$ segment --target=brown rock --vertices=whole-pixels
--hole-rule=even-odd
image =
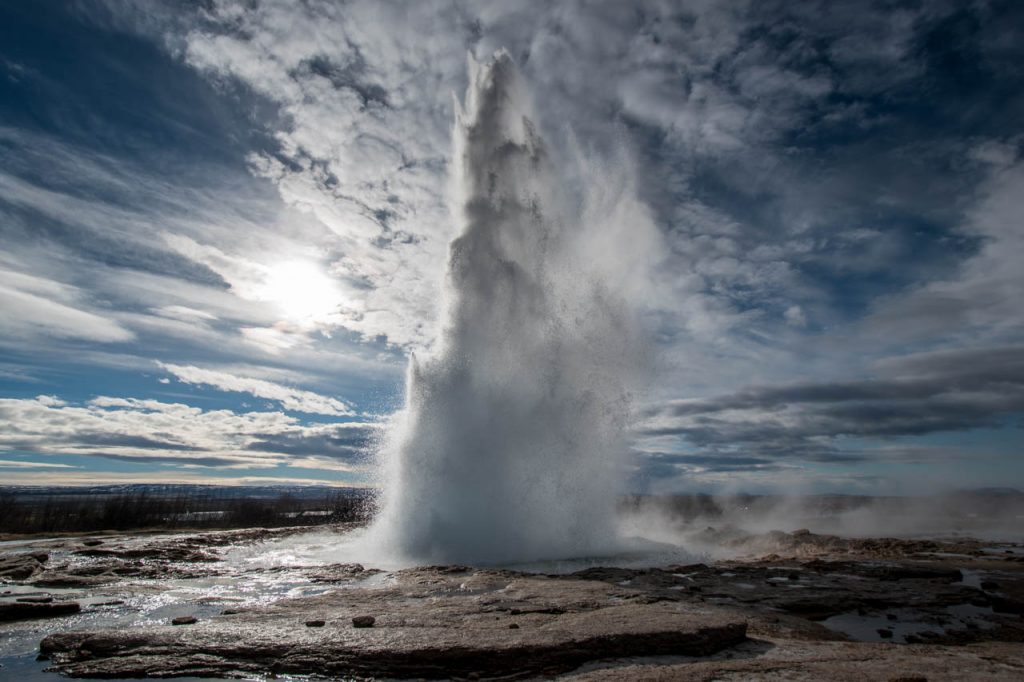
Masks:
[[[81,575],[58,571],[46,571],[43,575],[31,582],[33,586],[53,588],[87,588],[111,583],[117,580],[117,575]]]
[[[229,677],[301,673],[331,677],[464,677],[476,672],[481,678],[543,676],[569,671],[589,661],[630,656],[709,655],[745,640],[746,620],[716,607],[663,602],[645,604],[627,599],[638,592],[601,582],[528,576],[497,570],[464,572],[418,569],[395,573],[395,583],[385,587],[349,588],[304,598],[283,600],[227,618],[210,618],[199,628],[151,627],[58,633],[44,638],[39,650],[52,658],[56,670],[72,677],[131,677],[160,676]],[[330,612],[353,619],[372,611],[387,618],[388,627],[355,629],[342,638],[333,628],[295,628],[309,612]],[[493,605],[504,609],[513,602],[521,612],[515,637],[509,637],[508,620],[494,618]]]
[[[359,616],[352,617],[352,626],[358,628],[369,628],[374,626],[375,620],[375,616],[364,615]]]
[[[175,626],[195,624],[198,620],[195,616],[180,616],[172,619],[171,624]]]
[[[12,554],[0,556],[0,579],[13,580],[25,580],[43,570],[43,566],[49,559],[48,553],[40,552],[26,553]]]

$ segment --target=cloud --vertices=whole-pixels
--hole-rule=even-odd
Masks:
[[[171,364],[160,362],[159,366],[173,375],[182,383],[198,385],[209,385],[221,390],[248,393],[256,397],[277,401],[285,410],[316,414],[339,416],[350,416],[354,414],[351,406],[335,398],[325,396],[309,391],[292,388],[262,379],[238,376],[225,372],[196,367]]]
[[[30,340],[39,336],[76,339],[105,343],[128,342],[135,338],[134,334],[113,320],[89,309],[83,300],[83,293],[74,287],[25,273],[0,267],[0,313],[5,319],[2,335],[23,341]]]
[[[0,230],[17,240],[17,252],[29,251],[40,242],[49,242],[60,251],[71,250],[77,258],[107,265],[168,275],[212,286],[224,285],[222,281],[208,269],[164,249],[153,239],[162,222],[184,227],[187,222],[184,218],[210,206],[210,196],[180,180],[167,179],[132,158],[115,158],[80,145],[17,128],[0,127],[0,140],[3,144],[5,168],[0,174],[0,212],[6,219]],[[36,242],[23,240],[29,229],[36,238]],[[38,174],[40,168],[46,168],[46,174]]]
[[[92,86],[28,54],[5,64],[12,89],[0,134],[0,315],[0,344],[15,357],[0,368],[4,381],[37,380],[52,368],[73,373],[100,367],[145,374],[157,360],[192,374],[192,382],[278,401],[283,410],[332,416],[357,407],[324,394],[360,395],[370,382],[388,392],[399,384],[401,351],[429,345],[436,332],[443,262],[457,221],[448,208],[453,99],[466,85],[466,52],[480,58],[507,47],[529,83],[568,211],[588,206],[587,222],[616,224],[584,235],[578,251],[620,295],[643,302],[661,362],[645,397],[663,406],[646,418],[641,445],[665,467],[711,468],[712,462],[668,459],[682,443],[691,457],[731,455],[784,462],[871,459],[848,442],[972,428],[1013,419],[1018,379],[990,382],[983,371],[996,356],[1010,367],[1024,330],[1020,304],[1022,191],[1019,11],[1006,4],[935,2],[884,8],[851,1],[636,3],[448,2],[214,0],[182,9],[181,3],[89,0],[54,18],[84,39],[71,45],[76,63],[106,63],[114,110],[96,101]],[[347,433],[303,431],[302,419],[258,434],[241,413],[226,417],[243,436],[178,441],[151,425],[178,412],[128,404],[37,404],[55,419],[86,420],[89,410],[133,423],[121,435],[90,426],[81,440],[45,429],[38,446],[56,452],[63,440],[98,455],[240,462],[270,457],[317,463],[317,450],[344,459]],[[118,49],[123,31],[140,39],[130,65]],[[728,467],[771,465],[734,459]],[[294,385],[332,386],[313,394]]]
[[[282,115],[275,123],[276,148],[255,151],[249,156],[251,171],[275,184],[283,202],[314,218],[331,232],[328,269],[343,293],[338,309],[318,322],[318,329],[341,327],[369,339],[383,338],[400,346],[421,346],[432,341],[443,260],[454,223],[447,207],[452,97],[465,85],[465,51],[484,57],[498,47],[508,47],[528,76],[544,126],[551,130],[568,197],[580,172],[572,168],[581,150],[595,158],[594,166],[616,167],[621,186],[637,186],[659,208],[661,228],[674,233],[659,287],[642,292],[645,304],[658,309],[666,333],[681,342],[704,343],[711,353],[731,333],[731,343],[744,344],[743,330],[775,319],[780,325],[796,280],[784,248],[772,259],[746,257],[752,250],[740,241],[701,244],[712,228],[706,221],[684,226],[678,216],[700,212],[739,231],[743,224],[717,213],[687,187],[692,170],[680,171],[672,159],[655,160],[644,154],[648,139],[657,135],[675,155],[702,157],[726,151],[760,159],[771,153],[764,143],[801,124],[806,104],[826,97],[832,89],[830,77],[796,63],[783,65],[766,40],[747,50],[740,39],[758,25],[733,10],[709,5],[678,12],[651,3],[639,9],[552,7],[538,3],[422,3],[416,7],[380,2],[350,2],[343,11],[329,1],[296,5],[272,0],[249,5],[221,1],[173,28],[185,62],[226,89],[240,85],[277,105]],[[263,275],[216,243],[171,237],[175,251],[219,273],[239,296],[255,299]],[[251,346],[276,355],[305,344],[304,330],[281,323],[244,326],[242,333]],[[641,245],[642,230],[621,217],[620,244]],[[607,242],[584,244],[584,254],[606,253]],[[667,192],[661,177],[679,178],[679,187]],[[621,272],[652,269],[655,264],[639,262]],[[758,306],[776,307],[772,316],[759,315]],[[631,166],[642,154],[645,168],[638,172]],[[736,82],[752,92],[738,97]]]
[[[878,366],[886,378],[845,381],[801,383],[752,388],[714,398],[676,400],[649,408],[639,433],[642,438],[680,437],[692,446],[713,452],[740,453],[779,460],[850,461],[874,457],[870,451],[846,451],[838,442],[839,437],[886,438],[923,435],[998,426],[1003,419],[1024,411],[1024,346],[1003,347],[921,353],[879,361]]]
[[[1019,292],[1024,289],[1024,268],[1020,268],[1020,258],[1024,251],[1024,231],[1020,228],[1024,207],[1024,164],[1017,152],[1018,144],[989,140],[969,150],[968,156],[981,161],[985,168],[985,179],[976,190],[973,205],[968,209],[963,231],[981,241],[978,250],[952,272],[904,292],[882,298],[865,322],[865,334],[882,335],[888,340],[918,340],[922,338],[956,340],[982,337],[997,340],[1017,337],[1024,329],[1024,308],[1020,304]]]
[[[153,310],[154,313],[160,316],[187,322],[216,320],[216,316],[208,312],[180,305],[166,305]]]
[[[765,472],[786,470],[796,468],[792,463],[779,462],[768,458],[737,455],[693,455],[655,452],[638,454],[635,476],[648,480],[657,479],[675,479],[684,474],[706,477],[708,474]]]
[[[186,405],[155,400],[100,396],[80,405],[63,403],[45,395],[34,399],[0,399],[0,419],[9,426],[0,435],[0,450],[46,454],[81,455],[145,462],[242,469],[283,465],[318,458],[330,463],[330,468],[357,471],[363,466],[367,447],[379,429],[379,424],[362,422],[323,424],[302,424],[298,419],[280,412],[233,412],[229,410],[204,410]]]
[[[313,362],[334,368],[336,375],[394,374],[396,357],[344,333],[329,334],[339,323],[326,311],[345,297],[323,265],[325,227],[281,206],[279,198],[260,196],[259,183],[242,168],[216,171],[203,159],[189,166],[189,173],[178,173],[161,150],[144,160],[23,129],[0,127],[0,155],[5,161],[0,177],[0,232],[6,243],[0,262],[0,310],[6,323],[0,327],[0,344],[17,351],[31,347],[31,361],[51,365],[82,361],[106,367],[143,366],[157,359],[214,362],[265,361],[269,354],[279,364],[301,369]],[[224,257],[210,259],[225,275],[177,249],[181,245],[214,245],[203,252]],[[322,267],[318,279],[294,277],[296,263]],[[104,354],[95,345],[117,345]],[[31,369],[23,367],[10,370],[24,375]]]
[[[786,309],[783,314],[785,320],[789,325],[797,327],[803,327],[807,326],[807,318],[802,308],[796,304]]]
[[[423,25],[446,26],[444,19],[458,13],[378,4],[356,3],[342,10],[332,3],[314,3],[302,7],[269,1],[245,11],[230,3],[215,3],[198,24],[183,37],[185,62],[216,79],[233,79],[279,105],[287,124],[276,131],[277,150],[255,153],[250,156],[252,170],[277,185],[281,198],[326,226],[334,236],[336,256],[329,267],[338,284],[349,287],[344,298],[352,304],[332,322],[372,339],[382,335],[395,344],[425,343],[426,327],[436,314],[437,275],[449,233],[444,168],[449,151],[450,103],[447,90],[439,92],[426,73],[410,73],[406,65],[415,62],[450,76],[464,69],[464,53],[443,43],[405,42],[401,58],[395,50],[398,30],[422,35]]]
[[[763,366],[763,339],[776,338],[775,348],[836,318],[836,283],[820,280],[838,264],[871,264],[871,274],[894,270],[909,248],[903,226],[858,244],[839,238],[854,225],[925,204],[911,174],[898,162],[914,152],[912,134],[905,145],[871,145],[850,132],[888,123],[899,133],[909,117],[876,98],[917,101],[919,79],[931,75],[928,37],[958,9],[951,3],[869,12],[854,3],[699,3],[677,8],[650,1],[627,7],[488,2],[347,3],[219,0],[183,13],[170,4],[112,3],[89,20],[149,36],[220,89],[223,96],[270,102],[274,115],[236,125],[271,131],[267,144],[247,150],[257,187],[272,186],[293,215],[270,231],[211,200],[219,193],[171,186],[143,173],[143,198],[160,198],[162,211],[200,217],[158,229],[145,214],[141,230],[117,229],[119,235],[146,235],[132,243],[137,262],[143,244],[160,258],[145,258],[227,287],[266,318],[236,324],[248,347],[277,355],[318,342],[316,333],[342,329],[404,347],[429,344],[433,336],[442,264],[455,225],[447,207],[452,97],[466,84],[465,52],[482,56],[507,47],[523,68],[566,181],[562,194],[573,194],[573,148],[582,149],[607,165],[624,166],[623,159],[637,159],[629,174],[669,242],[658,291],[645,291],[648,304],[659,309],[663,336],[689,351]],[[281,260],[272,253],[315,264],[330,278],[338,296],[304,325],[289,319],[266,288]],[[38,210],[65,205],[60,220],[87,215],[89,225],[140,223],[136,210],[111,210],[63,196],[31,203]],[[103,157],[90,154],[62,172],[110,189],[137,185]],[[993,31],[994,17],[977,8],[978,30]],[[244,198],[260,208],[272,203],[258,191]],[[939,158],[925,187],[941,183]],[[858,250],[866,245],[885,245],[867,259]]]
[[[71,465],[56,463],[50,463],[15,460],[0,460],[0,469],[72,469],[77,468]]]

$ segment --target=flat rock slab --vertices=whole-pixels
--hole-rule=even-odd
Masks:
[[[279,601],[270,606],[200,621],[186,628],[167,626],[53,634],[42,641],[41,652],[51,657],[58,672],[75,677],[160,677],[183,676],[238,677],[256,674],[316,674],[328,676],[446,677],[521,677],[563,673],[598,659],[664,655],[706,656],[745,641],[747,625],[743,618],[713,606],[666,602],[652,603],[639,591],[595,581],[550,578],[499,571],[457,571],[441,568],[400,571],[385,586],[341,588],[315,597]],[[353,627],[353,617],[374,615],[373,627]],[[305,627],[311,619],[324,621],[324,627]]]

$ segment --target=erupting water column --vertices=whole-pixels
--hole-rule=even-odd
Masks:
[[[441,335],[431,357],[410,359],[405,409],[396,417],[383,451],[385,477],[380,509],[370,536],[390,555],[418,562],[497,563],[589,555],[613,550],[617,542],[613,516],[629,400],[622,370],[630,354],[628,326],[615,297],[579,261],[573,245],[585,226],[566,212],[545,146],[530,118],[528,99],[512,58],[502,51],[486,64],[470,66],[470,87],[455,127],[455,175],[461,232],[450,244]]]

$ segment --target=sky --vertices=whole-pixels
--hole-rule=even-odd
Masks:
[[[645,286],[637,292],[654,366],[637,393],[626,481],[634,491],[758,491],[914,494],[946,488],[1024,487],[1024,7],[1012,1],[866,2],[862,1],[492,2],[70,0],[59,4],[0,0],[0,475],[6,485],[165,482],[373,484],[372,453],[389,415],[400,406],[408,354],[429,351],[436,334],[446,247],[459,228],[450,208],[453,116],[467,85],[467,62],[508,49],[531,91],[537,119],[572,196],[580,157],[615,180],[591,191],[635,193],[659,233],[658,254],[643,265]],[[631,248],[628,215],[617,243],[593,243],[581,256],[608,259]]]

